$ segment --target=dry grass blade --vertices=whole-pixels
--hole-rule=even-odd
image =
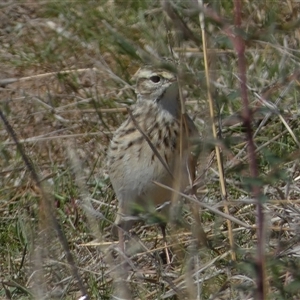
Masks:
[[[206,35],[205,32],[205,27],[204,16],[203,12],[200,12],[199,17],[200,25],[202,34],[202,38],[204,58],[205,72],[206,78],[207,92],[209,107],[210,114],[212,126],[213,137],[217,140],[218,137],[215,123],[214,102],[213,102],[211,89],[208,56]],[[224,209],[227,215],[231,214],[230,213],[228,207],[227,201],[228,201],[227,195],[224,175],[224,171],[221,154],[219,145],[215,145],[215,149],[218,167],[220,181],[221,193],[224,200],[225,200]],[[237,260],[234,248],[234,240],[232,232],[232,226],[231,221],[227,218],[227,224],[229,231],[229,240],[231,248],[231,256],[233,261]],[[198,1],[200,8],[203,8],[203,1]]]

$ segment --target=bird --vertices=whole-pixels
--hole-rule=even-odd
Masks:
[[[119,235],[119,242],[124,244],[124,238],[123,233],[129,231],[139,210],[137,207],[142,207],[145,212],[149,211],[152,207],[169,203],[166,214],[171,214],[173,204],[178,198],[178,194],[174,191],[183,192],[187,186],[192,184],[195,174],[197,155],[192,141],[199,139],[199,133],[196,126],[190,117],[183,113],[178,84],[177,75],[173,72],[164,68],[150,65],[145,65],[139,69],[133,77],[136,81],[135,91],[137,98],[136,103],[130,107],[128,117],[115,132],[111,140],[108,151],[108,172],[112,186],[118,200],[118,211],[113,227],[113,233]],[[198,207],[193,207],[193,213],[199,221]],[[165,223],[160,226],[165,240]],[[173,191],[164,187],[171,187]]]

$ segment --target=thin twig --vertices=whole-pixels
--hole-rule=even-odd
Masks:
[[[35,75],[31,76],[16,78],[11,78],[1,79],[0,82],[0,86],[4,86],[17,82],[21,82],[29,80],[34,80],[51,76],[56,75],[62,74],[77,73],[89,71],[95,71],[98,69],[94,68],[86,68],[84,69],[67,70],[56,72],[52,72],[40,74]]]
[[[174,189],[170,187],[155,181],[153,181],[155,184],[166,189],[178,194],[187,199],[198,204],[200,206],[216,214],[237,224],[246,228],[250,229],[253,227],[252,226],[243,222],[238,219],[219,210],[205,203],[200,201],[194,197],[189,196]]]
[[[251,124],[252,122],[252,113],[249,104],[246,81],[246,64],[247,66],[245,55],[245,42],[240,34],[236,34],[232,37],[233,45],[237,54],[241,96],[243,105],[242,118],[246,133],[246,137],[248,144],[247,148],[249,157],[249,165],[251,177],[256,180],[259,175],[254,141],[253,138],[253,132]],[[252,194],[256,200],[257,216],[257,249],[256,266],[257,276],[256,280],[257,284],[257,299],[264,300],[266,297],[265,262],[265,255],[264,220],[263,205],[261,201],[261,191],[259,185],[253,183],[252,188]],[[241,28],[242,5],[241,0],[234,0],[235,25],[237,29]]]
[[[101,134],[105,134],[109,135],[112,133],[110,132],[92,132],[88,133],[84,133],[60,135],[53,136],[47,137],[35,137],[19,140],[19,144],[30,143],[34,143],[39,142],[52,140],[57,139],[63,139],[67,138],[67,139],[71,138],[82,137],[99,136]],[[9,142],[3,142],[2,145],[10,145],[15,144],[14,140],[13,142],[7,141]]]

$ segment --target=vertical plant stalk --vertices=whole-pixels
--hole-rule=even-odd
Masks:
[[[60,225],[55,217],[51,203],[53,202],[49,195],[46,188],[42,184],[38,175],[31,161],[27,155],[26,155],[21,143],[20,143],[14,130],[11,126],[0,108],[0,116],[5,126],[8,133],[11,137],[15,144],[19,152],[32,179],[38,188],[41,194],[41,210],[45,215],[46,220],[40,220],[40,222],[48,221],[50,226],[52,225],[62,245],[66,255],[66,258],[71,268],[72,274],[77,281],[80,290],[85,300],[89,299],[85,286],[79,274],[78,269],[72,256],[68,242]]]
[[[210,116],[212,123],[213,138],[217,139],[217,133],[216,126],[214,120],[215,119],[214,106],[211,91],[210,78],[208,62],[207,43],[205,31],[205,27],[204,16],[203,12],[200,12],[199,19],[202,35],[203,50],[204,58],[205,70],[207,90],[207,95],[209,104]],[[215,144],[215,150],[217,159],[217,163],[219,172],[221,192],[224,203],[224,207],[225,213],[229,215],[229,210],[227,201],[228,201],[225,182],[224,174],[224,170],[219,146]],[[228,233],[231,250],[231,256],[232,260],[236,261],[236,254],[234,250],[234,241],[232,229],[232,225],[231,221],[227,218]],[[198,3],[202,11],[203,5],[203,0],[198,0]]]
[[[254,179],[259,176],[257,161],[253,136],[253,132],[251,124],[252,118],[252,113],[249,104],[246,81],[246,68],[245,47],[245,43],[241,35],[237,33],[232,37],[233,45],[237,54],[238,62],[238,70],[240,82],[241,99],[243,107],[242,110],[242,118],[246,133],[247,146],[249,161],[250,176]],[[264,219],[263,206],[261,202],[261,192],[260,187],[256,184],[252,184],[252,193],[256,201],[257,219],[257,255],[256,259],[257,283],[257,299],[263,300],[266,296],[265,263],[265,256],[264,251],[265,247],[264,230]],[[241,15],[242,9],[241,0],[234,0],[234,4],[235,28],[241,28]]]

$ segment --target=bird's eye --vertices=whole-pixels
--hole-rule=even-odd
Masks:
[[[153,76],[151,76],[150,79],[152,82],[156,83],[160,82],[161,78],[159,76],[155,75]]]

